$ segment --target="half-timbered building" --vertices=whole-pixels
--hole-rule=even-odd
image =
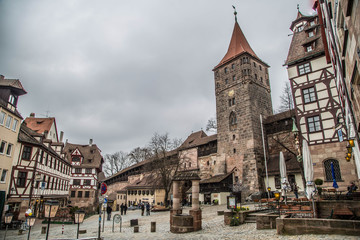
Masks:
[[[295,105],[296,117],[301,133],[301,137],[308,142],[311,154],[314,164],[314,179],[319,178],[324,180],[326,186],[332,186],[331,162],[335,169],[335,176],[340,188],[346,188],[350,181],[354,180],[355,168],[354,163],[345,161],[346,147],[346,142],[341,141],[347,137],[344,129],[336,129],[338,123],[343,121],[343,117],[340,105],[333,68],[331,64],[327,63],[322,38],[319,19],[317,15],[307,16],[298,11],[297,18],[292,23],[290,28],[293,32],[292,40],[286,62],[288,75],[290,81]]]
[[[20,144],[19,153],[13,164],[11,177],[9,197],[8,202],[10,207],[10,211],[14,213],[15,218],[20,219],[25,219],[24,213],[29,207],[33,209],[35,215],[39,217],[43,216],[44,204],[45,200],[58,200],[61,206],[66,206],[68,201],[68,194],[70,183],[70,179],[71,165],[52,148],[50,142],[46,139],[45,135],[33,131],[24,124],[21,124],[18,140]]]
[[[98,184],[100,176],[103,176],[102,169],[102,165],[104,161],[100,150],[97,145],[92,143],[92,139],[90,139],[89,145],[82,145],[78,144],[66,143],[64,149],[64,153],[67,160],[72,166],[71,177],[70,192],[70,204],[73,206],[90,208],[91,210],[95,210],[97,205],[98,199],[98,191],[99,187]]]
[[[15,150],[17,143],[17,138],[19,131],[20,121],[22,120],[22,116],[20,114],[17,109],[17,105],[19,96],[26,94],[26,92],[22,85],[20,81],[16,79],[7,79],[2,75],[0,75],[0,220],[3,213],[4,206],[6,199],[6,195],[8,194],[11,172],[13,159],[15,158]]]

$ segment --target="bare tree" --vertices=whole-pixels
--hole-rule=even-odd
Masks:
[[[177,152],[170,152],[173,150],[179,145],[179,139],[171,140],[168,133],[162,135],[155,133],[151,139],[149,146],[151,150],[153,155],[153,159],[148,165],[149,170],[150,174],[159,180],[159,187],[164,188],[165,192],[164,200],[165,206],[168,206],[168,201],[169,193],[171,189],[173,176],[175,175],[178,170],[180,162]]]
[[[217,123],[215,118],[210,118],[207,123],[206,127],[206,131],[209,132],[217,132]]]
[[[280,97],[281,101],[281,105],[280,106],[277,110],[278,113],[288,111],[294,108],[293,98],[291,88],[289,82],[286,82],[285,87],[284,87],[282,95]]]
[[[112,154],[106,154],[104,159],[105,159],[103,166],[103,170],[105,174],[107,177],[112,175],[120,171],[125,168],[129,167],[132,163],[129,158],[128,154],[124,152],[120,151]]]
[[[129,159],[134,163],[138,163],[146,159],[150,159],[148,158],[152,157],[151,149],[150,149],[146,147],[140,148],[142,147],[135,147],[129,154]]]

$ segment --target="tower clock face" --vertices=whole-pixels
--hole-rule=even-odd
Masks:
[[[231,97],[235,96],[234,95],[234,90],[232,90],[228,92],[228,96]]]

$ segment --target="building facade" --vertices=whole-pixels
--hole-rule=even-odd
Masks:
[[[50,142],[46,140],[45,135],[32,131],[24,122],[21,126],[18,138],[20,149],[19,153],[13,164],[8,203],[9,207],[9,211],[13,213],[15,219],[25,220],[25,211],[31,207],[36,217],[43,217],[44,211],[44,202],[47,200],[58,200],[61,206],[66,206],[68,201],[68,193],[70,185],[70,179],[71,165],[52,148]]]
[[[341,127],[348,132],[349,138],[355,139],[355,147],[353,147],[353,158],[350,160],[355,162],[358,180],[360,177],[360,154],[359,147],[360,115],[360,42],[359,36],[360,34],[360,23],[359,19],[360,13],[360,1],[344,0],[337,1],[329,0],[324,1],[315,1],[314,6],[323,22],[322,27],[324,38],[325,51],[327,58],[327,62],[332,64],[336,80],[336,86],[339,93],[340,103],[345,121],[341,123]]]
[[[23,119],[17,109],[17,105],[19,96],[26,94],[26,92],[22,85],[20,81],[16,79],[7,79],[2,75],[0,75],[0,220],[3,213],[3,211],[7,196],[9,192],[9,188],[11,176],[12,165],[13,161],[16,156],[17,140],[19,132],[20,127],[20,123]]]
[[[97,206],[98,202],[99,192],[99,176],[101,179],[102,173],[102,165],[104,161],[101,154],[101,150],[90,140],[89,145],[82,145],[78,144],[66,143],[64,150],[65,157],[72,167],[71,176],[71,182],[69,191],[70,205],[79,207],[90,208],[91,210],[95,210]]]
[[[346,148],[347,142],[341,139],[347,139],[347,132],[342,129],[336,129],[337,123],[343,118],[340,101],[336,85],[334,70],[331,64],[327,63],[325,52],[325,47],[322,40],[322,34],[320,20],[317,14],[310,16],[305,16],[299,10],[297,16],[289,28],[293,31],[292,40],[286,62],[288,74],[292,90],[294,101],[297,122],[301,133],[301,143],[304,138],[308,143],[314,166],[314,179],[321,178],[324,182],[324,186],[328,187],[332,186],[331,162],[334,164],[336,179],[340,188],[345,189],[354,178],[355,174],[355,167],[353,162],[346,162],[344,158],[346,153]]]

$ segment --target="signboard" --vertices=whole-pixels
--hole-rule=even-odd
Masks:
[[[106,204],[108,202],[107,198],[104,198],[104,203]]]
[[[236,209],[237,205],[237,201],[236,196],[227,196],[227,208],[230,209]]]
[[[121,221],[121,216],[119,214],[115,214],[114,217],[115,224],[116,223],[120,223]]]
[[[339,142],[342,142],[343,141],[343,137],[342,130],[340,129],[338,129],[338,134]]]
[[[101,186],[101,195],[104,195],[107,191],[107,185],[104,183],[102,183]]]

